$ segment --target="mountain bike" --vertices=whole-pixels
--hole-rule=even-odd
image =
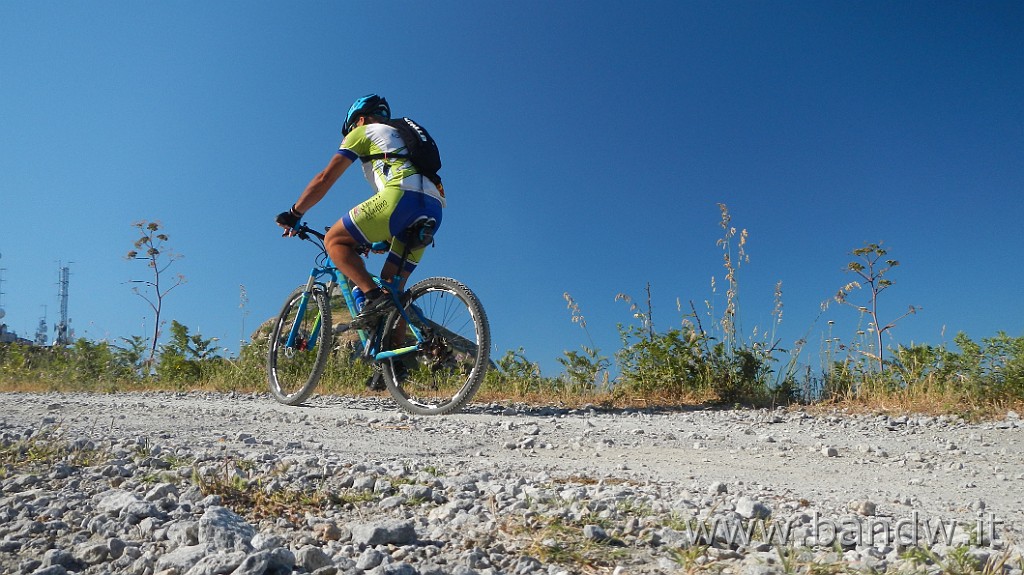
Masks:
[[[398,288],[400,278],[385,279],[374,276],[374,280],[391,294],[394,306],[371,327],[359,330],[347,330],[341,324],[338,331],[344,334],[357,333],[357,338],[350,337],[353,357],[373,365],[373,383],[382,383],[401,408],[413,414],[442,415],[459,411],[470,401],[480,386],[489,367],[490,333],[487,317],[478,297],[464,284],[452,278],[432,277],[419,281],[402,293]],[[300,405],[311,395],[321,378],[331,353],[344,353],[343,346],[334,346],[333,315],[355,317],[359,310],[353,284],[332,263],[324,245],[324,235],[303,223],[295,228],[298,237],[314,244],[320,249],[307,281],[288,296],[271,330],[267,365],[270,391],[276,400],[287,405]],[[432,244],[432,219],[420,219],[402,234],[406,246],[399,269],[403,269],[410,250]],[[359,248],[363,255],[386,252],[390,247],[386,241]]]

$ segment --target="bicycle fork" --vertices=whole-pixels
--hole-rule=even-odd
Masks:
[[[312,295],[316,279],[315,274],[311,274],[309,279],[300,299],[295,319],[291,327],[286,343],[286,348],[294,348],[298,339],[301,324],[307,310],[309,301]],[[304,345],[304,350],[314,350],[319,338],[320,330],[322,327],[322,314],[318,312],[311,329],[308,339]],[[335,283],[332,281],[325,285],[326,293],[329,295]]]

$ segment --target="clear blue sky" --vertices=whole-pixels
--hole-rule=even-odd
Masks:
[[[561,373],[556,357],[589,341],[571,318],[561,294],[569,291],[581,307],[596,344],[608,355],[620,347],[615,324],[632,320],[618,293],[640,297],[650,281],[657,328],[678,326],[677,298],[703,308],[713,275],[722,284],[718,203],[728,204],[735,227],[748,229],[750,262],[739,271],[742,334],[769,323],[775,282],[784,282],[783,347],[808,333],[815,343],[831,318],[837,335],[850,339],[859,321],[853,309],[835,307],[815,323],[820,304],[852,277],[842,272],[851,249],[882,240],[901,263],[883,300],[883,316],[897,316],[910,304],[923,309],[891,332],[898,342],[949,343],[958,330],[978,339],[997,334],[1024,335],[1024,232],[1024,4],[1017,2],[602,2],[390,2],[373,5],[342,2],[72,2],[15,0],[0,3],[0,261],[8,326],[30,338],[45,307],[51,327],[58,317],[58,262],[71,262],[70,315],[76,335],[96,339],[145,334],[151,313],[127,282],[148,277],[146,267],[123,258],[135,238],[134,220],[160,220],[182,258],[171,269],[189,281],[166,298],[166,315],[236,350],[244,328],[238,286],[249,292],[244,335],[273,314],[312,264],[312,246],[281,238],[272,217],[287,208],[336,151],[343,117],[352,100],[371,91],[386,95],[396,114],[412,116],[428,127],[442,148],[449,205],[438,241],[413,278],[449,274],[476,289],[490,315],[497,355],[519,347],[549,375]],[[306,220],[327,226],[370,192],[360,174],[350,171]]]

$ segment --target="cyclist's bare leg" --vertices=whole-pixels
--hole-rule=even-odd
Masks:
[[[397,327],[392,332],[392,339],[391,343],[394,348],[404,344],[406,328],[404,319],[399,318]],[[386,262],[381,271],[381,277],[386,279],[389,282],[393,280],[398,272],[398,265],[392,262]],[[406,283],[408,276],[403,274],[399,280],[398,287],[400,293],[404,292]]]
[[[351,235],[340,220],[325,235],[325,247],[332,261],[344,275],[355,283],[365,293],[372,291],[376,286],[371,275],[367,270],[362,258],[356,250],[358,243]]]
[[[385,263],[382,269],[380,277],[389,282],[389,283],[393,282],[398,271],[398,266],[394,263],[389,261]],[[407,275],[403,275],[398,284],[399,292],[404,291],[406,282],[408,277]]]
[[[325,236],[325,246],[332,261],[344,275],[350,279],[366,294],[377,287],[372,277],[366,268],[362,258],[356,250],[358,243],[345,228],[340,220],[336,225],[332,226]],[[386,262],[381,271],[381,277],[393,280],[398,271],[398,266],[391,262]],[[396,340],[391,343],[396,346],[404,344],[404,320],[399,319],[403,323],[393,332]],[[404,291],[407,278],[404,274],[399,281],[398,288],[400,292]]]
[[[325,235],[325,246],[332,261],[344,275],[350,279],[362,290],[366,293],[377,287],[366,267],[362,258],[356,249],[360,243],[351,236],[342,221],[338,221]],[[385,262],[380,276],[390,282],[394,279],[398,271],[398,265],[392,262]],[[404,320],[399,319],[402,324],[393,331],[395,340],[391,343],[395,346],[403,345],[405,335]],[[398,288],[400,293],[404,291],[408,276],[403,274],[398,283]]]

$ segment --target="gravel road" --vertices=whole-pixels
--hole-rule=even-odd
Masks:
[[[797,526],[791,536],[797,565],[827,562],[880,571],[906,567],[912,559],[905,551],[919,547],[899,526],[958,521],[959,531],[933,548],[930,560],[940,565],[960,546],[978,566],[995,560],[1006,573],[1021,574],[1024,525],[1024,423],[1013,411],[999,421],[972,423],[949,417],[817,414],[794,410],[613,411],[473,404],[465,413],[439,418],[407,417],[389,399],[314,397],[306,407],[280,406],[265,394],[147,393],[122,394],[0,394],[0,445],[24,441],[40,429],[54,429],[62,441],[104,447],[115,461],[66,473],[0,468],[0,522],[0,572],[122,572],[170,574],[304,572],[452,573],[671,572],[696,567],[761,574],[792,568],[776,544],[728,540],[721,531],[695,549],[683,538],[683,521],[734,521],[743,526],[768,519]],[[158,457],[163,453],[198,462],[200,472],[213,473],[214,462],[228,459],[259,463],[245,472],[270,474],[284,462],[318,469],[318,473],[278,477],[280,489],[301,482],[377,494],[353,507],[309,515],[304,522],[248,519],[249,541],[224,547],[210,537],[169,537],[170,525],[213,523],[222,502],[197,495],[189,473],[180,471],[159,504],[162,513],[133,520],[123,506],[101,505],[116,490],[144,499],[149,485],[138,478],[147,471],[141,456]],[[25,521],[43,522],[23,492],[57,493],[66,488],[69,475],[88,494],[78,510],[68,505],[63,530],[46,538]],[[874,541],[834,541],[822,526],[846,530],[851,521],[885,526],[889,533]],[[370,521],[401,521],[415,536],[380,541],[359,538]],[[244,570],[258,553],[291,555],[293,559]],[[120,528],[95,529],[96,517],[104,514]],[[335,538],[313,528],[328,522],[342,530]],[[430,489],[429,497],[409,495],[408,484]],[[184,560],[166,558],[185,549],[202,548]],[[83,550],[105,543],[102,561]],[[553,530],[553,517],[570,530]],[[208,567],[225,556],[227,567]],[[263,541],[277,536],[277,547]]]

